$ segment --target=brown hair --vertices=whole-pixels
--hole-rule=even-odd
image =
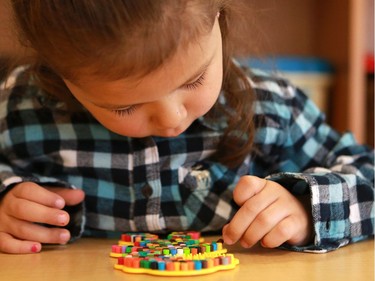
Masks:
[[[12,0],[12,6],[19,39],[23,44],[32,49],[35,56],[31,64],[30,72],[45,92],[65,100],[72,96],[61,77],[73,81],[83,73],[114,79],[126,76],[140,76],[145,75],[158,68],[173,55],[181,44],[187,44],[201,35],[210,31],[218,11],[220,14],[219,20],[223,41],[223,52],[224,74],[223,87],[231,110],[221,108],[218,102],[209,114],[224,114],[228,116],[229,125],[214,157],[218,161],[231,167],[237,167],[250,152],[253,138],[252,105],[253,97],[249,83],[243,72],[231,61],[236,41],[236,30],[245,25],[237,23],[240,21],[239,12],[243,12],[245,7],[240,0],[165,0],[161,1],[149,0],[97,0],[93,1],[89,0]],[[236,29],[232,27],[236,23]]]

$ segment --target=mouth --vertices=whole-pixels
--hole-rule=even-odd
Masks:
[[[187,127],[181,126],[178,127],[170,129],[162,129],[157,132],[157,135],[161,137],[176,137],[180,135],[184,132],[186,131]]]

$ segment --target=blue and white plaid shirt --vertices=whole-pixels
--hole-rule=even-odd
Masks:
[[[148,137],[144,138],[131,138],[118,135],[109,131],[100,124],[87,112],[71,113],[63,103],[52,102],[29,80],[22,75],[24,70],[20,67],[0,88],[0,192],[4,192],[17,182],[30,181],[47,186],[63,186],[69,188],[81,188],[86,192],[85,203],[68,209],[72,217],[69,226],[73,236],[88,235],[108,235],[114,231],[125,232],[131,231],[166,232],[191,229],[201,231],[217,231],[232,218],[237,208],[232,199],[232,192],[239,177],[248,174],[265,177],[278,182],[297,196],[310,194],[315,235],[314,244],[303,247],[284,246],[299,251],[324,252],[372,236],[374,232],[374,154],[369,147],[358,145],[350,134],[340,135],[324,123],[324,116],[305,95],[282,79],[248,71],[249,78],[256,94],[255,117],[258,125],[255,137],[255,153],[249,156],[239,168],[231,169],[207,159],[214,152],[223,133],[223,125],[203,117],[195,121],[185,133],[175,138]]]

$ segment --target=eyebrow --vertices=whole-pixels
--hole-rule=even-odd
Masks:
[[[215,55],[215,51],[214,54],[205,62],[199,67],[197,71],[192,74],[189,78],[185,80],[186,81],[176,88],[177,89],[183,86],[192,82],[206,70],[212,61]],[[106,104],[105,103],[101,104],[93,103],[95,105],[104,109],[113,110],[119,110],[131,107],[137,105],[137,104],[120,105]]]

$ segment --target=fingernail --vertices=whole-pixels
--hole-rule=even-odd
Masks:
[[[66,232],[64,232],[60,234],[60,240],[62,243],[66,243],[70,238],[70,234]]]
[[[249,244],[243,241],[241,241],[241,246],[245,248],[249,248],[250,247]]]
[[[62,209],[64,207],[65,203],[66,202],[62,199],[60,198],[56,200],[55,203],[55,207],[59,209]]]
[[[31,248],[31,252],[36,253],[38,253],[41,249],[38,244],[33,244]]]
[[[68,219],[68,218],[66,214],[59,214],[57,218],[58,223],[62,225],[65,225]]]
[[[223,234],[223,239],[225,244],[232,245],[233,243],[233,241],[224,235]]]
[[[229,245],[231,245],[235,243],[230,239],[226,238],[228,239],[224,239],[224,242]]]

